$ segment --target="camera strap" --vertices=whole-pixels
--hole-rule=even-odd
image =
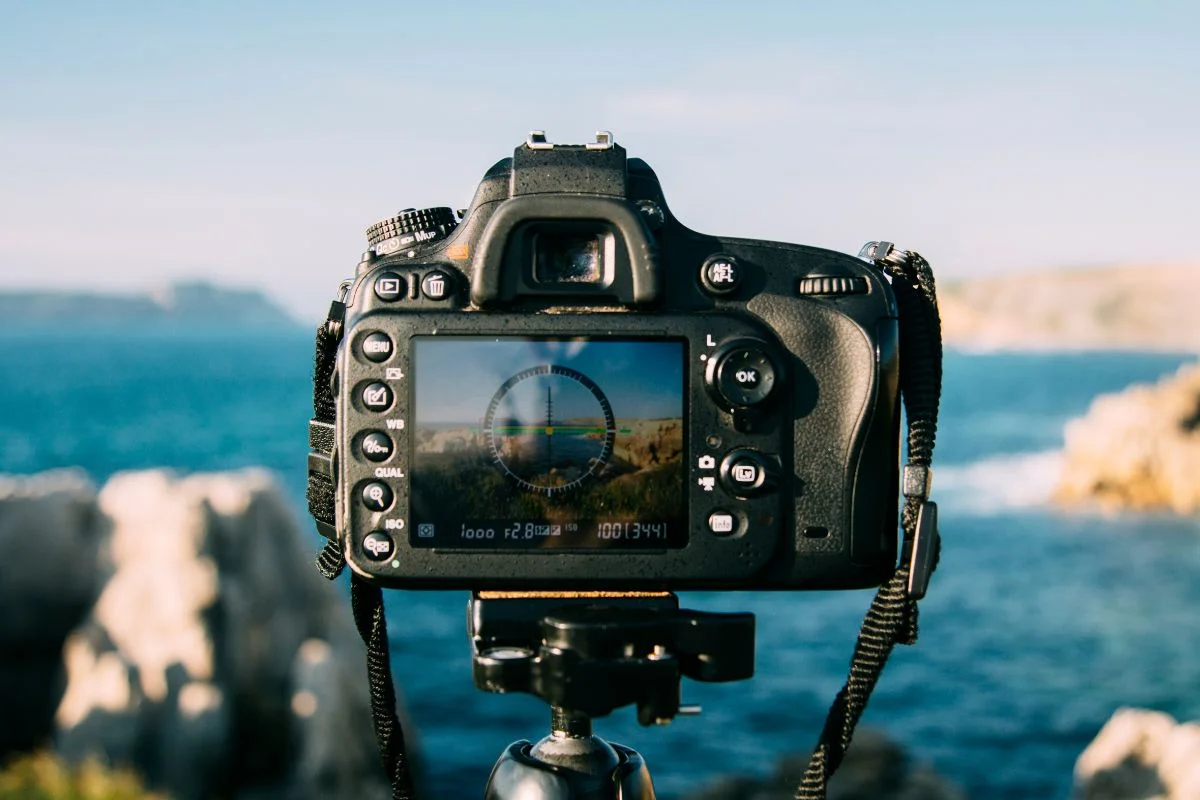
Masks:
[[[931,463],[935,441],[942,380],[942,341],[934,278],[929,263],[916,252],[899,250],[888,242],[868,242],[858,254],[890,277],[899,312],[900,338],[900,387],[907,423],[908,460],[901,479],[904,498],[901,520],[904,535],[900,561],[891,578],[880,588],[868,610],[855,645],[847,680],[836,696],[807,769],[794,796],[796,800],[825,800],[828,782],[842,762],[870,696],[895,645],[916,643],[918,628],[917,601],[924,596],[940,552],[936,505],[928,500],[932,480]]]
[[[900,315],[900,387],[907,424],[907,459],[902,478],[904,501],[901,517],[903,541],[898,567],[874,598],[858,635],[847,680],[834,701],[805,774],[795,794],[795,800],[825,800],[828,782],[840,765],[882,670],[896,644],[914,644],[917,638],[917,601],[925,595],[940,552],[936,505],[928,499],[932,481],[931,461],[935,441],[942,380],[942,342],[934,279],[929,263],[916,252],[899,250],[888,242],[869,242],[858,254],[889,277]],[[336,535],[334,450],[336,401],[332,383],[337,350],[343,334],[345,285],[316,334],[314,377],[314,418],[310,421],[307,502],[318,529],[329,540],[317,558],[317,567],[325,578],[335,580],[345,568],[345,557]],[[392,785],[392,800],[414,800],[415,794],[404,734],[398,719],[381,589],[351,572],[351,605],[357,629],[366,646],[372,715],[381,761]]]

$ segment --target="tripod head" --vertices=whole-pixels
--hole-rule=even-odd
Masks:
[[[469,629],[473,650],[473,676],[478,689],[498,693],[519,692],[537,695],[551,706],[551,734],[535,745],[523,740],[510,745],[493,770],[486,797],[490,800],[535,797],[551,800],[652,800],[654,795],[649,773],[637,752],[592,736],[591,719],[633,703],[641,725],[666,724],[680,713],[680,679],[686,677],[705,682],[745,680],[753,676],[754,617],[747,613],[719,614],[679,609],[674,593],[513,593],[474,592],[469,606]]]

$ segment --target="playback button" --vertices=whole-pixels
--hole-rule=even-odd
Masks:
[[[403,297],[408,291],[404,278],[392,272],[387,272],[376,278],[374,285],[375,294],[382,300],[386,302],[393,302]]]
[[[731,495],[743,498],[761,495],[773,490],[778,482],[778,467],[766,454],[746,449],[737,449],[727,454],[720,464],[719,477],[723,488]]]

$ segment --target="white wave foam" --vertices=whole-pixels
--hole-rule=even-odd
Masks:
[[[972,463],[938,468],[935,464],[934,498],[941,507],[956,514],[985,515],[1008,510],[1031,509],[1048,506],[1063,467],[1063,453],[1057,450],[999,455]]]

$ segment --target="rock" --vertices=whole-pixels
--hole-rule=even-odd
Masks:
[[[914,763],[899,745],[881,732],[865,729],[857,732],[842,764],[828,786],[828,800],[965,800],[966,796],[962,790],[924,764]],[[791,800],[809,762],[810,754],[786,755],[778,764],[774,773],[765,779],[736,776],[721,778],[697,792],[687,796],[684,800]]]
[[[1160,712],[1125,708],[1117,711],[1077,760],[1075,768],[1075,797],[1079,800],[1193,800],[1200,797],[1200,723],[1179,724],[1170,716]]]
[[[1154,386],[1136,385],[1121,392],[1096,398],[1084,417],[1067,424],[1063,468],[1054,497],[1062,503],[1097,502],[1108,509],[1167,509],[1183,515],[1200,511],[1200,364],[1186,365]]]
[[[132,766],[152,786],[180,800],[220,797],[260,800],[391,797],[373,740],[364,652],[340,586],[322,580],[313,564],[316,542],[302,533],[272,477],[261,470],[179,477],[158,470],[115,475],[96,496],[76,486],[43,492],[39,514],[0,494],[0,533],[17,529],[48,543],[17,562],[4,562],[16,575],[74,568],[86,573],[73,588],[87,599],[74,601],[86,618],[63,640],[60,632],[55,658],[66,670],[66,687],[56,708],[56,747],[70,761],[95,755],[113,766]],[[89,538],[101,543],[99,560],[78,542]],[[4,648],[0,667],[9,668],[13,649]],[[65,497],[77,497],[78,511],[71,515]],[[48,608],[60,597],[36,598]],[[17,605],[38,616],[40,606]],[[53,484],[56,478],[25,479]],[[64,560],[61,550],[79,557]]]
[[[98,591],[97,550],[107,534],[107,521],[97,512],[94,486],[81,472],[57,471],[29,477],[0,476],[0,603],[5,611],[0,618],[0,761],[6,761],[9,755],[46,743],[53,736],[53,720],[64,686],[62,650],[67,636],[91,606]]]

